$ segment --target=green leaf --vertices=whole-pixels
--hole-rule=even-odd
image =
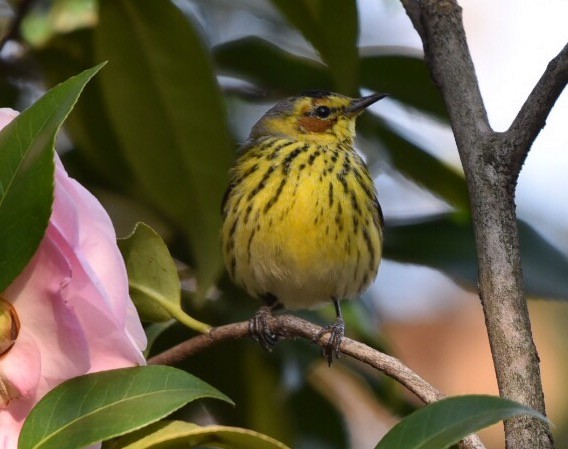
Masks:
[[[395,99],[403,102],[416,108],[427,112],[447,122],[448,120],[447,112],[442,95],[432,80],[429,70],[424,60],[416,54],[414,50],[397,47],[393,48],[387,47],[362,48],[361,69],[361,81],[362,85],[377,92],[387,92]]]
[[[322,59],[326,63],[335,82],[335,90],[348,95],[357,95],[359,83],[359,60],[357,42],[359,33],[357,3],[353,1],[337,0],[272,0],[273,3],[293,26],[297,28],[319,53]]]
[[[179,308],[181,300],[181,288],[176,266],[166,245],[157,233],[147,225],[143,223],[138,223],[131,235],[123,239],[118,239],[117,242],[125,262],[128,274],[130,295],[142,320],[152,322],[162,322],[171,320],[172,315],[168,310],[172,308]]]
[[[477,282],[477,265],[475,241],[471,222],[448,215],[443,215],[418,223],[395,225],[387,223],[384,240],[384,254],[386,258],[408,263],[426,265],[441,270],[459,282],[474,287]],[[568,299],[568,258],[544,239],[524,221],[518,220],[523,272],[527,294],[532,297],[548,299]]]
[[[400,172],[428,190],[446,201],[461,211],[469,211],[469,197],[464,176],[440,160],[421,149],[391,129],[380,118],[367,114],[359,119],[359,129],[362,135],[368,138],[381,141],[384,145],[392,163]]]
[[[172,449],[178,449],[200,447],[206,445],[210,447],[232,449],[288,449],[288,447],[274,439],[260,433],[246,429],[216,425],[202,427],[195,424],[178,421],[166,421],[154,424],[122,438],[112,445],[112,449],[147,449],[151,448]]]
[[[272,360],[268,360],[260,351],[247,351],[243,356],[243,364],[242,369],[246,380],[255,387],[244,389],[247,396],[246,402],[249,406],[249,419],[252,427],[282,440],[289,439],[296,429],[292,425],[291,410],[287,401],[274,399],[270,401],[265,400],[282,387],[282,371],[276,366]]]
[[[148,366],[105,371],[70,379],[52,390],[35,406],[26,419],[20,435],[18,449],[76,449],[127,433],[159,420],[191,401],[203,398],[215,398],[231,403],[230,399],[206,383],[186,372],[175,368],[163,366]]]
[[[525,285],[528,295],[535,297],[546,299],[557,299],[568,300],[568,259],[565,254],[560,251],[546,240],[533,228],[525,222],[518,220],[520,245],[522,260],[522,268],[525,281]]]
[[[54,147],[55,137],[61,125],[75,104],[86,83],[93,77],[104,64],[100,64],[73,77],[49,91],[32,106],[23,112],[0,132],[0,236],[0,291],[4,290],[23,269],[36,251],[47,227],[51,213],[54,190]]]
[[[95,34],[95,52],[98,59],[109,59],[109,69],[101,78],[102,92],[125,156],[141,189],[137,192],[178,227],[188,240],[198,269],[199,293],[201,297],[221,273],[222,265],[219,238],[221,222],[220,206],[223,194],[228,184],[228,173],[233,157],[233,149],[221,96],[212,68],[212,63],[198,34],[180,11],[168,1],[140,0],[102,0],[100,4],[100,21]]]
[[[79,28],[90,26],[96,21],[96,2],[89,0],[54,0],[50,2],[49,7],[41,8],[31,8],[23,15],[21,24],[19,26],[19,33],[28,46],[38,47],[44,44],[49,39],[55,35]]]
[[[421,222],[396,225],[387,222],[384,238],[384,257],[402,262],[426,265],[442,270],[457,280],[475,286],[477,274],[476,250],[471,223],[463,223],[456,220],[450,215],[443,215],[430,218]]]
[[[510,400],[494,396],[474,395],[469,395],[449,398],[430,404],[414,412],[406,417],[391,429],[374,449],[445,449],[469,435],[499,421],[521,415],[528,415],[546,421],[546,417],[530,408]]]
[[[69,133],[74,146],[85,162],[91,178],[96,177],[103,179],[107,185],[111,185],[124,191],[130,188],[134,189],[132,173],[121,151],[117,136],[110,121],[107,109],[103,101],[100,81],[100,77],[96,77],[83,92],[81,101],[74,109],[65,124],[65,129]],[[93,65],[95,60],[93,47],[94,33],[91,28],[79,30],[68,34],[57,35],[45,45],[34,51],[35,58],[39,60],[44,74],[49,84],[54,85],[59,79],[65,79],[71,75]]]
[[[181,288],[176,266],[165,243],[155,231],[144,223],[138,223],[131,235],[124,239],[119,239],[118,244],[126,264],[128,275],[130,295],[143,321],[156,322],[163,322],[175,318],[192,329],[202,332],[208,331],[210,327],[186,315],[181,308]]]
[[[222,74],[240,77],[282,97],[296,95],[302,91],[315,88],[326,90],[332,90],[334,85],[325,66],[321,63],[294,55],[267,41],[256,37],[248,37],[222,44],[212,49],[216,64]],[[259,66],[258,61],[263,61]]]

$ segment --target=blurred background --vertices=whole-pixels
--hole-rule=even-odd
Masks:
[[[178,261],[187,311],[197,318],[215,325],[249,318],[258,305],[231,284],[224,273],[219,249],[220,203],[235,152],[256,120],[278,100],[306,89],[327,89],[354,96],[380,90],[392,94],[358,121],[358,147],[375,178],[386,220],[384,260],[375,284],[360,300],[345,304],[348,334],[397,357],[446,394],[497,393],[482,311],[475,291],[476,263],[466,186],[445,109],[421,56],[421,44],[398,0],[179,0],[174,2],[145,0],[1,0],[0,21],[4,41],[0,54],[0,106],[23,110],[48,88],[104,60],[109,63],[88,86],[68,121],[58,146],[68,170],[99,197],[113,218],[119,237],[128,235],[137,221],[145,221],[159,232]],[[182,411],[193,419],[247,427],[266,433],[295,448],[372,448],[396,419],[420,405],[413,396],[383,376],[344,358],[328,370],[315,346],[302,342],[285,342],[268,355],[250,340],[218,346],[184,363],[184,367],[230,396],[238,405],[233,411],[218,405]],[[517,198],[524,270],[536,343],[540,352],[547,405],[559,449],[568,448],[567,354],[568,296],[568,150],[568,95],[562,95],[528,157],[520,177]],[[497,131],[506,129],[548,63],[568,41],[568,4],[564,0],[526,1],[461,0],[466,30],[491,124]],[[189,331],[174,323],[147,323],[154,354],[192,335]],[[481,433],[488,448],[504,448],[500,424]],[[322,323],[333,317],[332,307],[301,315]]]

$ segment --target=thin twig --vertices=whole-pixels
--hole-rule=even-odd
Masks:
[[[394,357],[382,353],[366,345],[346,337],[342,341],[340,349],[342,353],[363,362],[395,379],[414,393],[426,404],[446,397]],[[148,364],[162,364],[171,365],[206,349],[222,341],[244,338],[249,335],[249,322],[239,322],[211,329],[209,333],[199,335],[181,343],[148,360]],[[322,328],[302,319],[289,315],[280,315],[268,318],[269,328],[283,339],[294,339],[300,337],[311,341],[315,340]],[[330,335],[324,335],[321,339],[320,344],[325,344]]]
[[[557,56],[549,62],[546,69],[526,100],[509,129],[503,137],[513,143],[511,147],[513,152],[511,156],[515,162],[514,169],[519,173],[529,151],[540,130],[544,127],[549,114],[556,101],[568,83],[568,45],[567,43]]]
[[[362,362],[394,379],[410,390],[425,403],[430,403],[447,397],[396,358],[380,352],[360,342],[345,337],[342,342],[340,348],[341,353]],[[239,322],[213,328],[208,333],[199,335],[183,342],[149,359],[148,364],[157,364],[172,365],[224,341],[239,339],[249,336],[249,322]],[[268,327],[282,339],[289,339],[304,338],[314,343],[322,328],[300,318],[290,315],[279,315],[268,317]],[[476,436],[469,436],[462,444],[461,448],[474,449],[481,449],[485,448]],[[324,335],[317,343],[323,346],[327,343],[330,335]]]

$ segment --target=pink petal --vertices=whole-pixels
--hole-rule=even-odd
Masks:
[[[105,353],[109,344],[115,348],[111,357],[118,356],[139,364],[144,362],[140,349],[146,346],[146,337],[129,296],[127,275],[123,260],[116,244],[116,236],[109,217],[98,201],[78,183],[69,177],[58,162],[56,175],[57,183],[56,199],[52,221],[57,231],[56,242],[70,258],[74,269],[71,284],[62,292],[70,303],[82,302],[82,306],[76,308],[79,320],[88,320],[83,327],[87,332],[91,332],[91,345],[100,343]],[[70,207],[74,207],[73,221],[64,215]],[[100,315],[101,319],[93,320],[93,315]],[[123,338],[126,331],[128,342]],[[94,370],[103,369],[92,366]],[[104,359],[96,358],[100,363]],[[71,235],[76,239],[68,239]],[[61,217],[59,210],[64,212]],[[117,341],[113,342],[115,336]]]
[[[0,108],[0,130],[2,129],[16,117],[19,113],[16,111],[10,108]]]
[[[16,449],[19,432],[24,419],[36,402],[48,391],[66,379],[91,372],[146,363],[141,352],[146,344],[146,337],[128,291],[127,273],[116,243],[116,236],[109,217],[98,201],[76,181],[68,176],[56,155],[55,197],[51,219],[39,248],[23,272],[1,295],[3,299],[12,303],[18,315],[21,326],[19,335],[13,347],[0,358],[0,380],[11,394],[3,396],[7,404],[0,404],[0,449]],[[0,130],[17,115],[16,111],[0,107]]]
[[[8,288],[3,294],[4,299],[12,302],[18,314],[21,326],[21,334],[26,333],[33,337],[41,355],[41,370],[47,386],[51,388],[66,379],[86,372],[90,366],[88,355],[88,342],[80,323],[71,307],[66,303],[60,292],[62,285],[70,279],[71,273],[68,261],[50,237],[53,232],[49,226],[48,230],[38,250],[24,271]],[[19,337],[15,345],[0,364],[0,369],[4,370],[4,364],[14,363],[11,359],[13,351],[17,349]]]

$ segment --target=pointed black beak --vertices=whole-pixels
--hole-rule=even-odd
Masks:
[[[345,110],[347,115],[357,115],[364,111],[367,107],[385,97],[389,95],[385,93],[376,93],[368,96],[362,97],[357,99],[353,99],[351,103]]]

